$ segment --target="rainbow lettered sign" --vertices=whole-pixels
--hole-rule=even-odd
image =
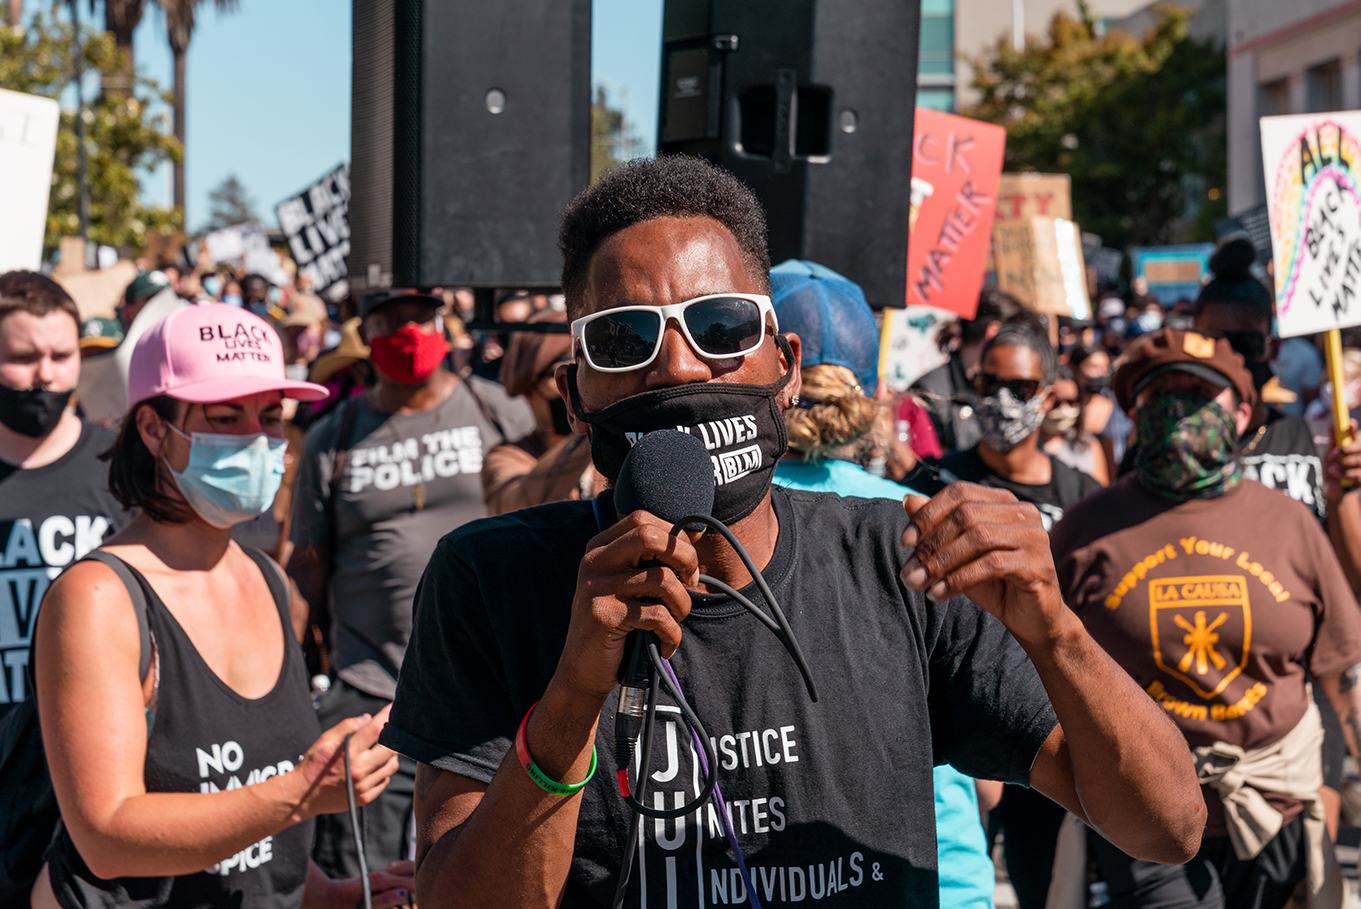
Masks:
[[[1263,117],[1260,122],[1270,222],[1274,251],[1274,271],[1279,336],[1288,337],[1361,324],[1361,111]]]

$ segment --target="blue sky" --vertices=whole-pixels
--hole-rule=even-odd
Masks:
[[[187,218],[191,230],[200,226],[208,215],[207,192],[234,172],[247,188],[262,218],[273,223],[273,205],[311,183],[349,155],[351,6],[348,0],[241,0],[235,13],[218,13],[209,2],[202,6],[187,63]],[[662,0],[594,0],[592,78],[627,91],[627,116],[642,141],[634,153],[647,153],[655,143]],[[162,13],[151,3],[134,39],[139,72],[171,88],[172,63]],[[168,201],[169,175],[153,173],[145,181],[147,202]],[[89,16],[89,6],[81,2],[82,17]]]

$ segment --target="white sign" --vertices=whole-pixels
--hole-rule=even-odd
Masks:
[[[248,252],[269,249],[267,238],[259,224],[255,222],[248,222],[209,232],[203,239],[209,260],[214,264],[223,263],[237,266]]]
[[[881,333],[880,364],[881,380],[895,392],[905,391],[916,379],[948,361],[948,355],[940,350],[936,340],[938,333],[943,325],[958,318],[957,313],[929,306],[911,305],[903,309],[884,309]]]
[[[16,269],[37,270],[41,263],[49,196],[60,113],[57,100],[0,89],[0,201],[0,273]]]
[[[1271,232],[1273,242],[1278,330],[1281,338],[1309,334],[1361,324],[1361,111],[1263,117],[1260,123]]]
[[[347,217],[350,188],[347,164],[342,164],[298,195],[285,200],[276,206],[276,215],[300,274],[312,278],[312,291],[320,293],[347,276],[346,258],[350,248],[350,233]]]

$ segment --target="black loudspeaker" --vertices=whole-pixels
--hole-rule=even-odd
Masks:
[[[589,181],[591,0],[499,0],[495,3],[446,0],[353,0],[353,69],[349,280],[357,293],[392,286],[554,287],[561,281],[557,231],[560,211]]]
[[[659,151],[702,155],[736,174],[754,190],[767,209],[772,263],[799,257],[816,261],[858,282],[874,306],[905,306],[911,159],[920,17],[920,0],[665,0],[658,145]]]

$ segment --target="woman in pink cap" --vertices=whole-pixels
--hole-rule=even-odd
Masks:
[[[127,906],[354,907],[360,898],[360,880],[330,881],[310,861],[313,816],[347,810],[345,742],[357,804],[372,802],[398,765],[394,753],[375,744],[387,713],[350,719],[320,735],[280,568],[265,556],[233,543],[230,528],[269,509],[283,475],[282,397],[314,400],[327,394],[321,386],[286,379],[280,338],[266,322],[240,308],[217,304],[177,308],[138,340],[129,369],[129,413],[109,454],[111,490],[124,505],[142,512],[106,545],[52,582],[34,636],[33,657],[43,740],[63,821],[31,896],[36,909]],[[376,906],[402,905],[411,899],[414,870],[408,861],[370,874]]]

